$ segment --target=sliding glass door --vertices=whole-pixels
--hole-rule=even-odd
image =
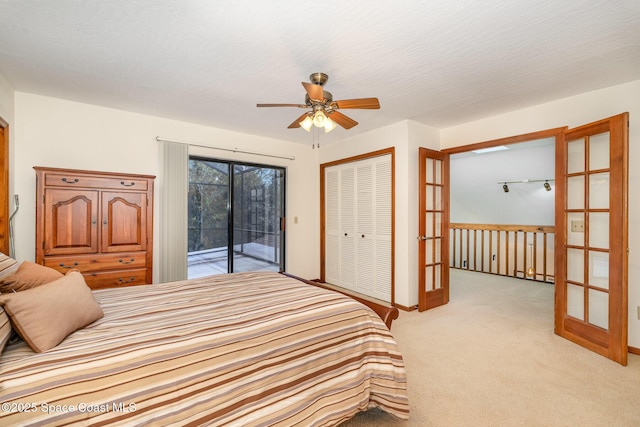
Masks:
[[[284,271],[284,221],[285,169],[278,167],[191,157],[189,163],[188,230],[188,277],[193,278],[222,273],[264,270]]]

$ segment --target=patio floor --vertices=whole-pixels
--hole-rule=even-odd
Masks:
[[[192,279],[211,275],[227,273],[227,253],[226,249],[218,249],[214,250],[196,252],[188,254],[188,278]],[[260,271],[280,271],[279,264],[274,263],[236,252],[234,255],[234,272]]]

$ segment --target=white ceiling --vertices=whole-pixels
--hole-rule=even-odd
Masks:
[[[256,103],[305,103],[302,84],[314,71],[330,74],[326,88],[337,99],[379,97],[381,110],[341,110],[361,124],[348,131],[341,128],[321,137],[325,143],[407,119],[440,128],[640,78],[640,0],[493,0],[403,1],[287,0],[256,1],[160,0],[1,0],[0,5],[0,73],[17,90],[132,111],[297,142],[311,142],[311,136],[301,129],[285,129],[302,111],[295,108],[256,108]]]

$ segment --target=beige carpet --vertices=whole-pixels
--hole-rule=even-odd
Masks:
[[[393,325],[392,331],[403,353],[407,370],[411,412],[410,422],[400,421],[377,409],[361,413],[341,426],[345,427],[364,426],[580,426],[640,426],[640,356],[630,354],[628,366],[623,367],[553,334],[553,285],[457,270],[452,270],[450,304],[425,312],[402,312]]]

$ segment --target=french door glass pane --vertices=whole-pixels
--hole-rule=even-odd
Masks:
[[[589,289],[589,323],[608,330],[609,299],[608,293],[592,289]]]
[[[567,280],[574,282],[580,283],[584,283],[584,251],[576,249],[567,249]]]
[[[589,251],[589,285],[605,289],[609,289],[609,253],[604,252]]]
[[[609,151],[610,153],[609,144],[610,136],[609,132],[591,136],[589,139],[589,170],[609,169],[610,164]]]
[[[584,289],[582,286],[578,286],[571,284],[567,284],[567,313],[568,315],[581,320],[584,320]]]
[[[609,249],[609,212],[593,212],[589,214],[589,246],[592,248]]]
[[[576,173],[585,172],[585,154],[584,141],[581,139],[569,142],[567,146],[568,154],[567,173],[571,174]]]
[[[584,183],[584,175],[573,177],[567,179],[567,209],[584,209],[585,204],[584,191],[585,190]]]
[[[584,246],[584,238],[585,234],[584,229],[579,227],[579,224],[584,224],[584,213],[577,213],[567,213],[567,244],[574,246]],[[575,224],[577,227],[575,231],[574,231],[573,227]]]
[[[608,172],[592,174],[589,177],[589,209],[609,209],[609,184],[610,178]]]

